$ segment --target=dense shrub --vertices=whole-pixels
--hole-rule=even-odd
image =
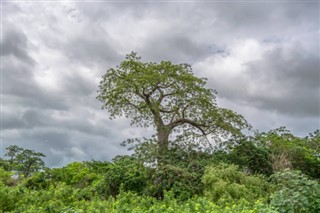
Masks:
[[[182,202],[174,197],[174,192],[165,192],[163,200],[158,200],[149,196],[140,196],[132,192],[125,192],[121,191],[116,198],[110,197],[107,199],[102,199],[94,196],[91,200],[86,200],[76,197],[80,190],[67,186],[60,185],[56,188],[50,188],[50,190],[42,191],[28,191],[24,192],[25,195],[18,201],[16,205],[11,208],[5,210],[16,212],[36,213],[40,212],[61,213],[86,213],[84,212],[102,213],[106,212],[111,213],[190,213],[200,212],[221,213],[277,213],[272,208],[258,201],[252,204],[244,200],[239,200],[237,203],[233,202],[229,202],[222,206],[217,204],[210,200],[204,197],[196,197]]]
[[[103,174],[102,179],[95,183],[95,188],[99,195],[103,196],[103,197],[107,198],[111,196],[115,197],[119,193],[121,188],[127,191],[133,191],[139,194],[143,193],[146,187],[147,183],[147,175],[148,169],[140,162],[133,158],[129,156],[120,156],[115,158],[113,164],[109,164],[108,168],[106,170]]]
[[[67,213],[102,212],[120,213],[127,212],[150,212],[154,213],[171,212],[178,213],[182,212],[239,213],[264,213],[287,212],[297,213],[308,212],[313,213],[320,212],[320,185],[318,180],[312,179],[318,173],[319,159],[318,153],[320,133],[303,139],[274,131],[269,133],[259,135],[254,142],[242,142],[231,151],[223,150],[213,152],[203,149],[194,149],[196,147],[172,145],[165,156],[166,161],[159,164],[147,156],[148,151],[141,147],[142,152],[132,156],[118,156],[111,162],[92,161],[71,163],[61,168],[45,168],[40,171],[34,171],[27,175],[21,175],[15,179],[13,175],[18,171],[10,171],[7,160],[0,161],[0,212],[27,212],[31,213],[46,212],[63,212]],[[303,168],[303,172],[286,170],[271,175],[271,161],[275,169],[275,159],[271,160],[269,156],[281,156],[285,151],[284,160],[278,159],[280,163],[292,163],[293,168]],[[279,164],[279,170],[287,167]]]
[[[177,198],[182,199],[180,200],[185,200],[189,198],[198,193],[199,189],[199,179],[195,173],[190,172],[186,169],[174,166],[175,165],[165,165],[156,169],[152,174],[151,181],[149,185],[147,194],[149,194],[160,199],[163,197],[163,192],[166,191],[171,190]]]
[[[5,171],[1,166],[0,169],[0,184],[3,183],[5,185],[11,185],[13,184],[13,180],[11,176],[13,175],[13,173],[8,171]]]
[[[250,202],[254,202],[259,199],[267,199],[270,187],[266,180],[262,176],[252,175],[248,175],[243,172],[239,170],[238,166],[234,165],[230,165],[222,163],[218,165],[212,165],[207,168],[203,177],[202,180],[205,186],[205,196],[216,202],[234,201],[242,199],[246,200]]]
[[[260,147],[254,144],[253,142],[249,141],[244,141],[239,144],[239,145],[235,147],[229,155],[230,162],[231,162],[238,165],[242,168],[244,168],[251,173],[254,174],[258,173],[259,174],[263,174],[268,176],[272,174],[273,172],[272,168],[271,155],[271,151],[268,149],[264,147]]]
[[[276,183],[277,191],[271,195],[271,205],[275,207],[280,212],[293,213],[298,212],[302,212],[315,213],[320,212],[320,184],[316,180],[312,180],[305,175],[298,171],[285,170],[285,171],[277,173],[273,175],[274,182]]]
[[[16,188],[5,186],[1,181],[0,184],[0,212],[12,211],[13,210],[17,207],[17,202],[20,200],[21,196],[19,192],[18,188]]]
[[[314,178],[320,177],[320,158],[319,154],[320,150],[320,132],[319,130],[307,137],[303,138],[298,137],[294,136],[291,132],[284,127],[280,127],[280,128],[272,130],[266,133],[264,132],[258,134],[253,138],[254,142],[270,152],[273,157],[272,161],[273,171],[280,171],[289,168],[299,170],[303,173],[308,175]]]

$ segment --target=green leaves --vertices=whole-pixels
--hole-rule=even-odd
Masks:
[[[223,138],[228,138],[241,135],[241,130],[250,127],[243,117],[230,110],[218,107],[216,103],[216,91],[206,88],[206,79],[197,77],[193,74],[191,66],[187,64],[174,64],[169,61],[162,61],[158,63],[151,62],[147,63],[141,61],[141,59],[136,53],[132,52],[117,67],[108,69],[105,75],[103,75],[99,87],[97,99],[103,103],[102,108],[107,110],[112,119],[117,117],[124,116],[131,120],[131,124],[143,127],[153,126],[156,130],[158,151],[157,158],[159,163],[162,161],[161,157],[168,148],[170,143],[178,138],[182,141],[196,142],[203,141],[208,142],[208,135],[217,143]]]
[[[244,199],[250,202],[254,202],[260,198],[267,197],[269,191],[269,186],[265,179],[261,176],[246,175],[244,172],[239,171],[238,167],[234,165],[230,165],[222,163],[216,166],[212,165],[207,167],[204,175],[202,178],[203,184],[204,182],[205,194],[206,196],[216,202],[223,201],[234,201]]]
[[[147,168],[144,167],[141,162],[139,162],[135,159],[131,157],[127,156],[119,156],[114,159],[114,163],[110,163],[106,169],[102,174],[102,179],[95,183],[96,192],[103,197],[107,198],[110,196],[116,197],[119,193],[121,188],[127,191],[133,191],[137,193],[142,194],[146,187],[147,183]]]
[[[71,163],[62,168],[47,169],[41,172],[35,173],[14,185],[5,185],[12,175],[0,166],[0,212],[145,212],[200,212],[245,213],[306,212],[311,213],[319,212],[320,200],[320,187],[318,182],[297,171],[286,171],[272,175],[272,184],[266,181],[266,177],[259,175],[249,175],[234,165],[222,164],[207,166],[204,172],[203,167],[213,160],[213,155],[186,147],[172,146],[167,155],[168,163],[157,167],[149,167],[143,164],[140,159],[129,156],[118,156],[111,162],[104,162],[96,161]],[[251,145],[242,147],[252,149]],[[224,159],[224,154],[220,160]],[[268,205],[268,200],[272,201]]]
[[[241,140],[239,145],[233,148],[231,152],[229,153],[228,158],[233,163],[238,165],[242,168],[248,170],[250,173],[255,174],[263,174],[269,176],[273,173],[272,167],[271,156],[271,152],[268,148],[260,146],[257,146],[254,142],[245,140]]]
[[[298,171],[284,170],[286,171],[276,173],[272,177],[276,185],[276,190],[271,196],[271,205],[275,207],[280,212],[302,212],[315,213],[320,211],[320,184],[316,180],[312,180],[305,175]]]
[[[17,171],[19,175],[23,175],[24,177],[28,177],[34,172],[44,169],[44,163],[42,159],[45,155],[39,152],[36,152],[32,150],[26,149],[24,149],[15,145],[12,145],[6,148],[7,152],[5,156],[9,157],[9,161],[8,159],[9,165],[9,170],[13,171]]]
[[[256,135],[252,140],[259,146],[269,150],[272,156],[272,166],[274,171],[280,171],[286,168],[291,168],[299,170],[306,174],[316,178],[320,176],[320,158],[319,151],[320,143],[319,130],[312,134],[308,137],[302,138],[294,136],[290,131],[283,127],[280,128],[276,129],[267,132],[263,132]]]

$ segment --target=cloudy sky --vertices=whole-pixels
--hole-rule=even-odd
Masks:
[[[61,166],[76,160],[110,160],[116,155],[126,153],[126,149],[118,144],[127,138],[147,136],[152,130],[130,127],[130,121],[125,119],[109,120],[106,112],[101,109],[101,104],[96,99],[99,81],[107,69],[120,63],[128,52],[135,51],[146,61],[170,60],[176,63],[187,63],[191,64],[197,76],[208,78],[208,86],[218,91],[218,103],[243,115],[258,130],[267,131],[284,125],[298,136],[304,136],[320,127],[320,70],[319,63],[320,55],[319,32],[320,10],[319,1],[212,1],[194,2],[190,1],[160,2],[145,1],[73,2],[27,2],[1,1],[1,34],[1,138],[3,155],[7,146],[13,144],[42,152],[47,155],[45,160],[47,166]]]

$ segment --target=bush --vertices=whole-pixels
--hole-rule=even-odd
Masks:
[[[16,188],[12,188],[4,185],[4,184],[0,182],[0,212],[2,212],[11,211],[15,209],[17,203],[21,197],[19,192]]]
[[[207,167],[204,175],[202,179],[205,189],[205,195],[212,200],[216,202],[226,202],[238,200],[243,199],[249,202],[254,202],[259,199],[266,199],[269,193],[270,187],[266,180],[262,176],[254,175],[248,175],[240,171],[237,165],[230,165],[222,163],[216,166],[214,165]]]
[[[188,171],[187,169],[178,167],[168,164],[169,165],[164,165],[158,168],[152,173],[150,186],[149,185],[147,194],[149,194],[159,199],[163,198],[163,193],[170,190],[173,192],[175,197],[181,200],[185,200],[189,198],[198,193],[199,189],[199,184],[199,179],[196,174]]]
[[[12,172],[6,171],[1,167],[0,168],[0,186],[2,182],[3,184],[8,185],[12,185],[14,181],[13,180],[11,177],[13,175]]]
[[[244,141],[234,148],[230,154],[229,153],[229,158],[231,162],[238,165],[243,168],[247,169],[250,173],[254,174],[258,173],[259,174],[263,174],[268,176],[272,174],[273,172],[271,158],[271,151],[264,147],[260,147],[254,144],[253,142],[249,141]]]
[[[96,183],[95,182],[95,187],[99,195],[103,196],[103,197],[107,198],[110,196],[116,197],[119,194],[121,186],[124,191],[133,191],[139,194],[143,193],[146,187],[147,181],[146,177],[147,175],[147,169],[143,165],[143,164],[137,161],[133,158],[128,156],[120,156],[113,159],[114,163],[109,165],[104,174],[102,179]]]
[[[271,205],[275,207],[280,212],[292,213],[299,212],[304,212],[313,213],[320,212],[320,184],[315,180],[310,179],[299,171],[295,171],[285,170],[286,171],[276,173],[272,176],[278,190],[271,195]]]

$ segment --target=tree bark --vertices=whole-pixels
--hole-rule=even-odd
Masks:
[[[171,129],[168,127],[164,125],[157,128],[157,132],[158,142],[157,141],[158,149],[158,153],[157,160],[159,165],[161,164],[165,164],[165,159],[166,159],[165,155],[167,154],[169,146],[169,136],[171,132]]]

